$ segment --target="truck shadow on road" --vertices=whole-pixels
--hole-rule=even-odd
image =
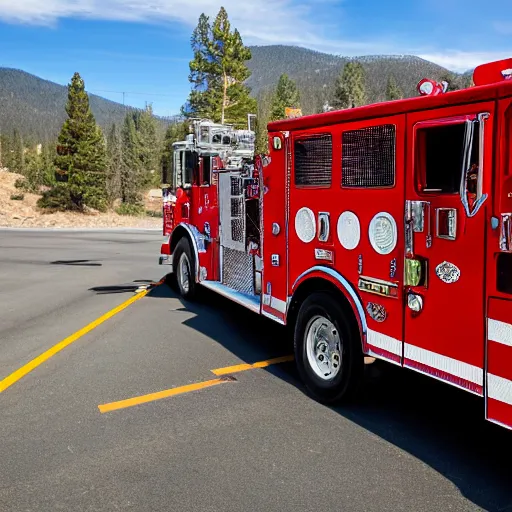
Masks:
[[[510,483],[510,462],[512,458],[512,433],[484,420],[484,404],[481,398],[411,371],[378,362],[366,367],[367,377],[362,395],[355,405],[330,408],[345,418],[403,450],[434,469],[455,485],[465,497],[482,509],[499,512],[512,511],[512,491]],[[293,353],[286,329],[235,304],[207,290],[201,290],[201,294],[195,302],[182,301],[183,308],[195,315],[183,323],[217,342],[243,361],[249,363]],[[264,370],[305,392],[293,363],[268,367]],[[175,298],[179,296],[169,286],[163,285],[153,289],[147,296],[155,298]]]

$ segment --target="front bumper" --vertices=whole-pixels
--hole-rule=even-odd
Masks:
[[[172,270],[172,255],[165,254],[161,254],[159,258],[159,265],[167,265],[171,266],[171,272]]]
[[[172,268],[172,256],[170,248],[170,238],[168,235],[165,242],[161,245],[161,254],[159,260],[159,265],[170,265]]]

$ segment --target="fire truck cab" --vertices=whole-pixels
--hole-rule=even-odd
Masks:
[[[446,85],[423,79],[418,85],[419,97],[273,122],[268,125],[269,153],[252,158],[250,143],[243,147],[244,155],[236,155],[237,141],[233,129],[227,153],[217,144],[200,147],[201,126],[197,125],[195,136],[176,146],[173,185],[164,195],[164,236],[161,263],[171,264],[181,295],[191,299],[198,286],[209,288],[258,313],[290,327],[293,334],[297,368],[311,396],[327,404],[354,396],[361,382],[365,354],[419,372],[483,397],[486,419],[512,429],[512,59],[481,65],[474,73],[474,87],[446,93]]]

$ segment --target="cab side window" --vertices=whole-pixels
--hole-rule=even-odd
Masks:
[[[448,124],[418,129],[416,137],[416,168],[419,172],[418,175],[420,192],[428,193],[459,194],[460,190],[460,185],[464,164],[465,142],[466,125],[464,122]],[[468,192],[476,195],[477,191],[479,156],[479,125],[476,123],[470,159],[467,163],[468,169]]]

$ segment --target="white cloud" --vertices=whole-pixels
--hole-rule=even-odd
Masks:
[[[452,71],[463,72],[472,69],[481,64],[494,61],[508,58],[512,55],[512,51],[505,52],[501,51],[491,52],[467,52],[461,51],[449,50],[444,52],[421,53],[417,55],[422,58],[438,64]]]
[[[70,0],[0,0],[0,19],[8,22],[41,25],[53,25],[63,18],[151,22],[158,23],[175,21],[191,28],[195,26],[201,13],[214,17],[222,4],[226,8],[231,22],[241,33],[247,44],[293,44],[321,51],[345,55],[352,55],[393,51],[384,41],[363,42],[339,40],[331,35],[342,27],[343,20],[337,18],[335,23],[315,23],[311,20],[313,14],[323,13],[324,19],[327,15],[329,5],[340,5],[345,0],[274,0],[270,2],[246,0]]]
[[[314,0],[306,0],[301,4],[297,4],[291,0],[275,0],[271,2],[257,2],[234,0],[138,0],[45,0],[0,0],[0,19],[9,22],[43,25],[52,25],[62,18],[84,18],[102,20],[138,21],[155,22],[176,21],[192,27],[196,24],[199,16],[202,12],[214,17],[222,4],[226,8],[232,23],[243,34],[253,33],[261,41],[275,40],[280,41],[303,39],[307,42],[319,29],[306,21],[313,7]]]
[[[232,25],[240,31],[246,43],[253,44],[294,44],[322,51],[346,55],[373,53],[377,50],[384,51],[382,42],[361,42],[338,40],[331,35],[335,29],[339,30],[340,20],[336,18],[336,25],[315,23],[311,21],[313,10],[317,15],[321,10],[326,16],[328,4],[337,5],[345,0],[275,0],[271,2],[243,0],[47,0],[0,0],[0,19],[8,22],[41,25],[53,25],[63,18],[152,22],[158,23],[175,21],[191,28],[196,25],[199,16],[203,12],[212,17],[216,15],[221,5],[226,8]]]
[[[338,39],[336,34],[342,31],[344,20],[340,19],[325,23],[313,22],[314,16],[323,13],[323,18],[328,20],[328,4],[340,5],[345,0],[275,0],[268,2],[260,0],[35,0],[0,0],[0,21],[53,26],[62,18],[150,22],[155,23],[176,22],[191,28],[195,26],[202,11],[214,18],[222,4],[226,9],[232,25],[238,28],[247,44],[294,44],[321,51],[349,56],[367,54],[397,54],[412,53],[456,71],[464,71],[481,63],[508,57],[512,52],[469,52],[453,50],[442,51],[417,48],[414,52],[406,45],[402,46],[392,42],[394,38],[390,35],[389,40],[349,41]],[[495,23],[494,28],[498,31],[512,30],[511,25]]]

